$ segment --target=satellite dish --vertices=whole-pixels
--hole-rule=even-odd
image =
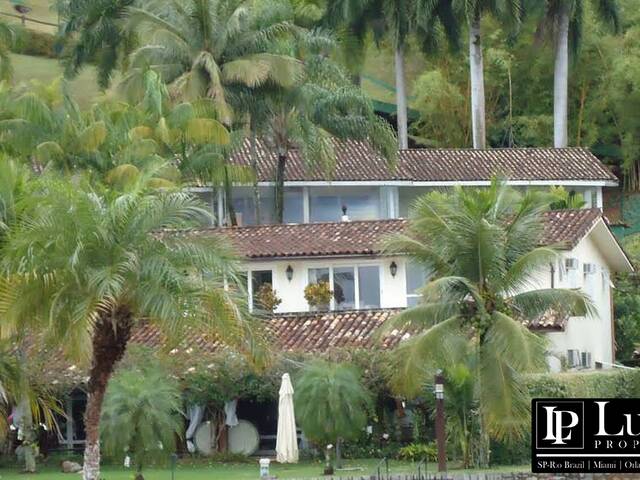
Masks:
[[[230,452],[247,455],[252,455],[258,450],[260,437],[257,429],[251,422],[244,420],[239,420],[237,425],[229,429],[229,439],[228,444]]]
[[[216,428],[209,420],[199,426],[194,436],[194,443],[198,451],[205,456],[211,456],[216,450]]]

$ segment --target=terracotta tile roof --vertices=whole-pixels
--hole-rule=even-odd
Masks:
[[[322,352],[336,348],[372,348],[376,345],[373,333],[387,320],[402,309],[380,309],[378,310],[367,310],[336,312],[300,313],[273,316],[269,321],[269,330],[282,350],[290,351]],[[393,331],[382,339],[380,346],[384,349],[396,346],[404,338],[409,338],[409,333],[398,331]]]
[[[532,330],[539,331],[563,331],[569,319],[569,315],[561,314],[555,311],[548,311],[537,318],[529,322],[522,322]]]
[[[300,312],[274,315],[265,320],[268,337],[278,351],[293,352],[307,352],[322,353],[336,349],[347,348],[379,348],[386,349],[395,347],[402,341],[411,337],[411,333],[405,330],[394,330],[378,341],[375,337],[375,332],[388,320],[403,309],[400,308],[320,312]],[[185,335],[177,345],[172,345],[174,352],[189,350],[212,353],[223,348],[223,344],[214,339],[193,332]],[[158,349],[167,347],[167,340],[154,325],[144,324],[136,329],[131,339],[132,343]],[[533,330],[563,330],[569,317],[552,312],[548,312],[527,325]]]
[[[377,329],[402,309],[368,310],[328,312],[306,312],[275,315],[266,320],[268,335],[277,350],[292,353],[322,353],[345,348],[356,349],[392,348],[412,335],[406,331],[394,330],[378,341],[374,336]],[[168,354],[191,354],[198,355],[219,352],[224,346],[217,340],[194,332],[188,333],[175,345],[169,345],[165,336],[152,324],[141,324],[135,329],[131,339],[131,344],[148,347],[155,350],[171,348]],[[60,351],[55,349],[47,352],[38,350],[37,356],[41,357],[45,352],[47,360],[42,371],[41,380],[48,383],[81,384],[87,382],[87,367],[73,364],[65,358]],[[568,318],[555,315],[546,315],[528,325],[532,330],[543,331],[562,331]]]
[[[380,241],[385,235],[400,232],[407,226],[407,220],[401,219],[381,220],[323,223],[262,225],[258,226],[215,228],[193,230],[189,234],[208,235],[217,235],[224,233],[232,242],[240,255],[252,259],[303,257],[374,255],[380,254]],[[579,209],[548,212],[544,214],[544,228],[541,243],[547,245],[553,244],[565,248],[573,248],[602,215],[599,209]]]
[[[379,309],[373,310],[323,312],[307,312],[273,315],[265,320],[268,337],[280,351],[295,352],[323,352],[336,348],[370,348],[375,345],[373,334],[387,319],[402,309]],[[223,348],[223,344],[214,338],[192,331],[185,334],[178,344],[170,346],[173,352],[184,351],[189,349],[211,353]],[[168,348],[167,338],[152,324],[142,324],[134,332],[131,339],[132,343],[154,348]],[[382,348],[388,348],[396,345],[405,333],[393,332],[381,341]]]
[[[499,173],[515,181],[527,181],[590,180],[617,182],[617,178],[586,148],[533,148],[471,149],[411,149],[399,151],[396,169],[391,169],[383,158],[376,154],[366,142],[335,140],[336,162],[331,181],[384,181],[394,180],[436,182],[484,181]],[[290,152],[285,173],[286,181],[328,181],[326,172],[319,168],[308,168],[299,150],[294,148]],[[257,151],[258,179],[262,181],[273,181],[276,162],[276,156],[262,142],[258,142]],[[250,144],[248,140],[232,159],[235,163],[248,165],[250,161]]]
[[[566,210],[549,211],[544,214],[544,228],[543,232],[542,243],[546,245],[557,245],[569,249],[573,248],[588,232],[599,219],[604,218],[600,209],[596,208],[590,209]]]
[[[405,220],[396,220],[359,221],[327,223],[271,225],[226,228],[223,232],[228,236],[241,254],[250,258],[338,256],[349,255],[369,255],[381,253],[377,243],[386,235],[401,231],[406,224]]]

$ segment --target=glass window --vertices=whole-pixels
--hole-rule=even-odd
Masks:
[[[423,267],[414,263],[408,262],[406,264],[406,272],[407,294],[415,294],[418,290],[424,286],[426,282],[427,276]]]
[[[359,308],[363,309],[370,308],[380,308],[380,281],[379,266],[360,266],[358,269]]]
[[[331,196],[314,195],[310,197],[310,222],[320,222],[339,221],[342,215],[339,197]]]
[[[284,197],[284,210],[283,215],[285,223],[303,223],[304,219],[303,198],[303,192],[302,188],[285,188]]]
[[[232,202],[238,225],[251,225],[255,224],[255,214],[253,196],[251,189],[242,187],[238,187],[232,189]]]
[[[330,282],[329,268],[312,268],[308,270],[309,274],[309,283]]]
[[[204,203],[203,207],[212,215],[210,224],[214,225],[217,221],[217,197],[211,189],[207,191],[202,191],[192,192],[193,195],[200,201]]]
[[[333,278],[334,282],[333,291],[334,291],[335,309],[337,310],[354,309],[356,305],[355,298],[355,284],[354,267],[339,267],[334,269]]]
[[[251,295],[251,304],[252,308],[261,308],[256,302],[257,295],[261,287],[266,284],[273,286],[272,279],[272,270],[267,270],[263,271],[251,271],[251,283],[250,287]]]
[[[407,306],[409,307],[417,305],[419,303],[420,295],[417,291],[424,286],[428,278],[428,275],[423,267],[407,261],[406,266],[406,286]]]
[[[377,219],[381,218],[381,208],[380,191],[378,187],[319,187],[310,189],[310,197],[309,201],[310,215],[310,221],[315,222],[340,221],[342,216],[342,207],[346,205],[348,217],[353,220],[364,220]]]

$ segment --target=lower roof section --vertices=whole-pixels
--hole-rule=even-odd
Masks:
[[[342,349],[361,349],[384,350],[396,347],[401,341],[411,338],[411,333],[405,330],[393,330],[380,339],[375,335],[378,329],[402,309],[375,309],[370,310],[335,311],[331,312],[304,312],[280,315],[275,314],[264,320],[268,342],[276,351],[292,353],[306,353],[319,354]],[[171,354],[207,355],[222,351],[226,347],[214,337],[194,331],[189,331],[177,342],[170,342],[154,324],[143,323],[136,326],[129,344],[146,347],[157,351],[164,350]],[[59,350],[46,350],[39,341],[30,341],[27,348],[32,354],[46,357],[46,365],[43,365],[42,380],[52,383],[86,383],[87,368],[71,364]],[[562,331],[569,317],[551,313],[530,322],[529,327],[536,331]]]

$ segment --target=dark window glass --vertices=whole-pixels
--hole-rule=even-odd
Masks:
[[[355,309],[355,284],[354,267],[340,267],[338,268],[334,268],[334,290],[335,310]]]
[[[257,294],[261,287],[265,284],[273,285],[272,280],[272,271],[268,270],[263,271],[254,271],[251,273],[252,277],[252,288],[253,308],[261,308],[257,303]]]
[[[380,283],[379,266],[362,266],[358,268],[359,294],[359,309],[376,308],[380,308]]]

